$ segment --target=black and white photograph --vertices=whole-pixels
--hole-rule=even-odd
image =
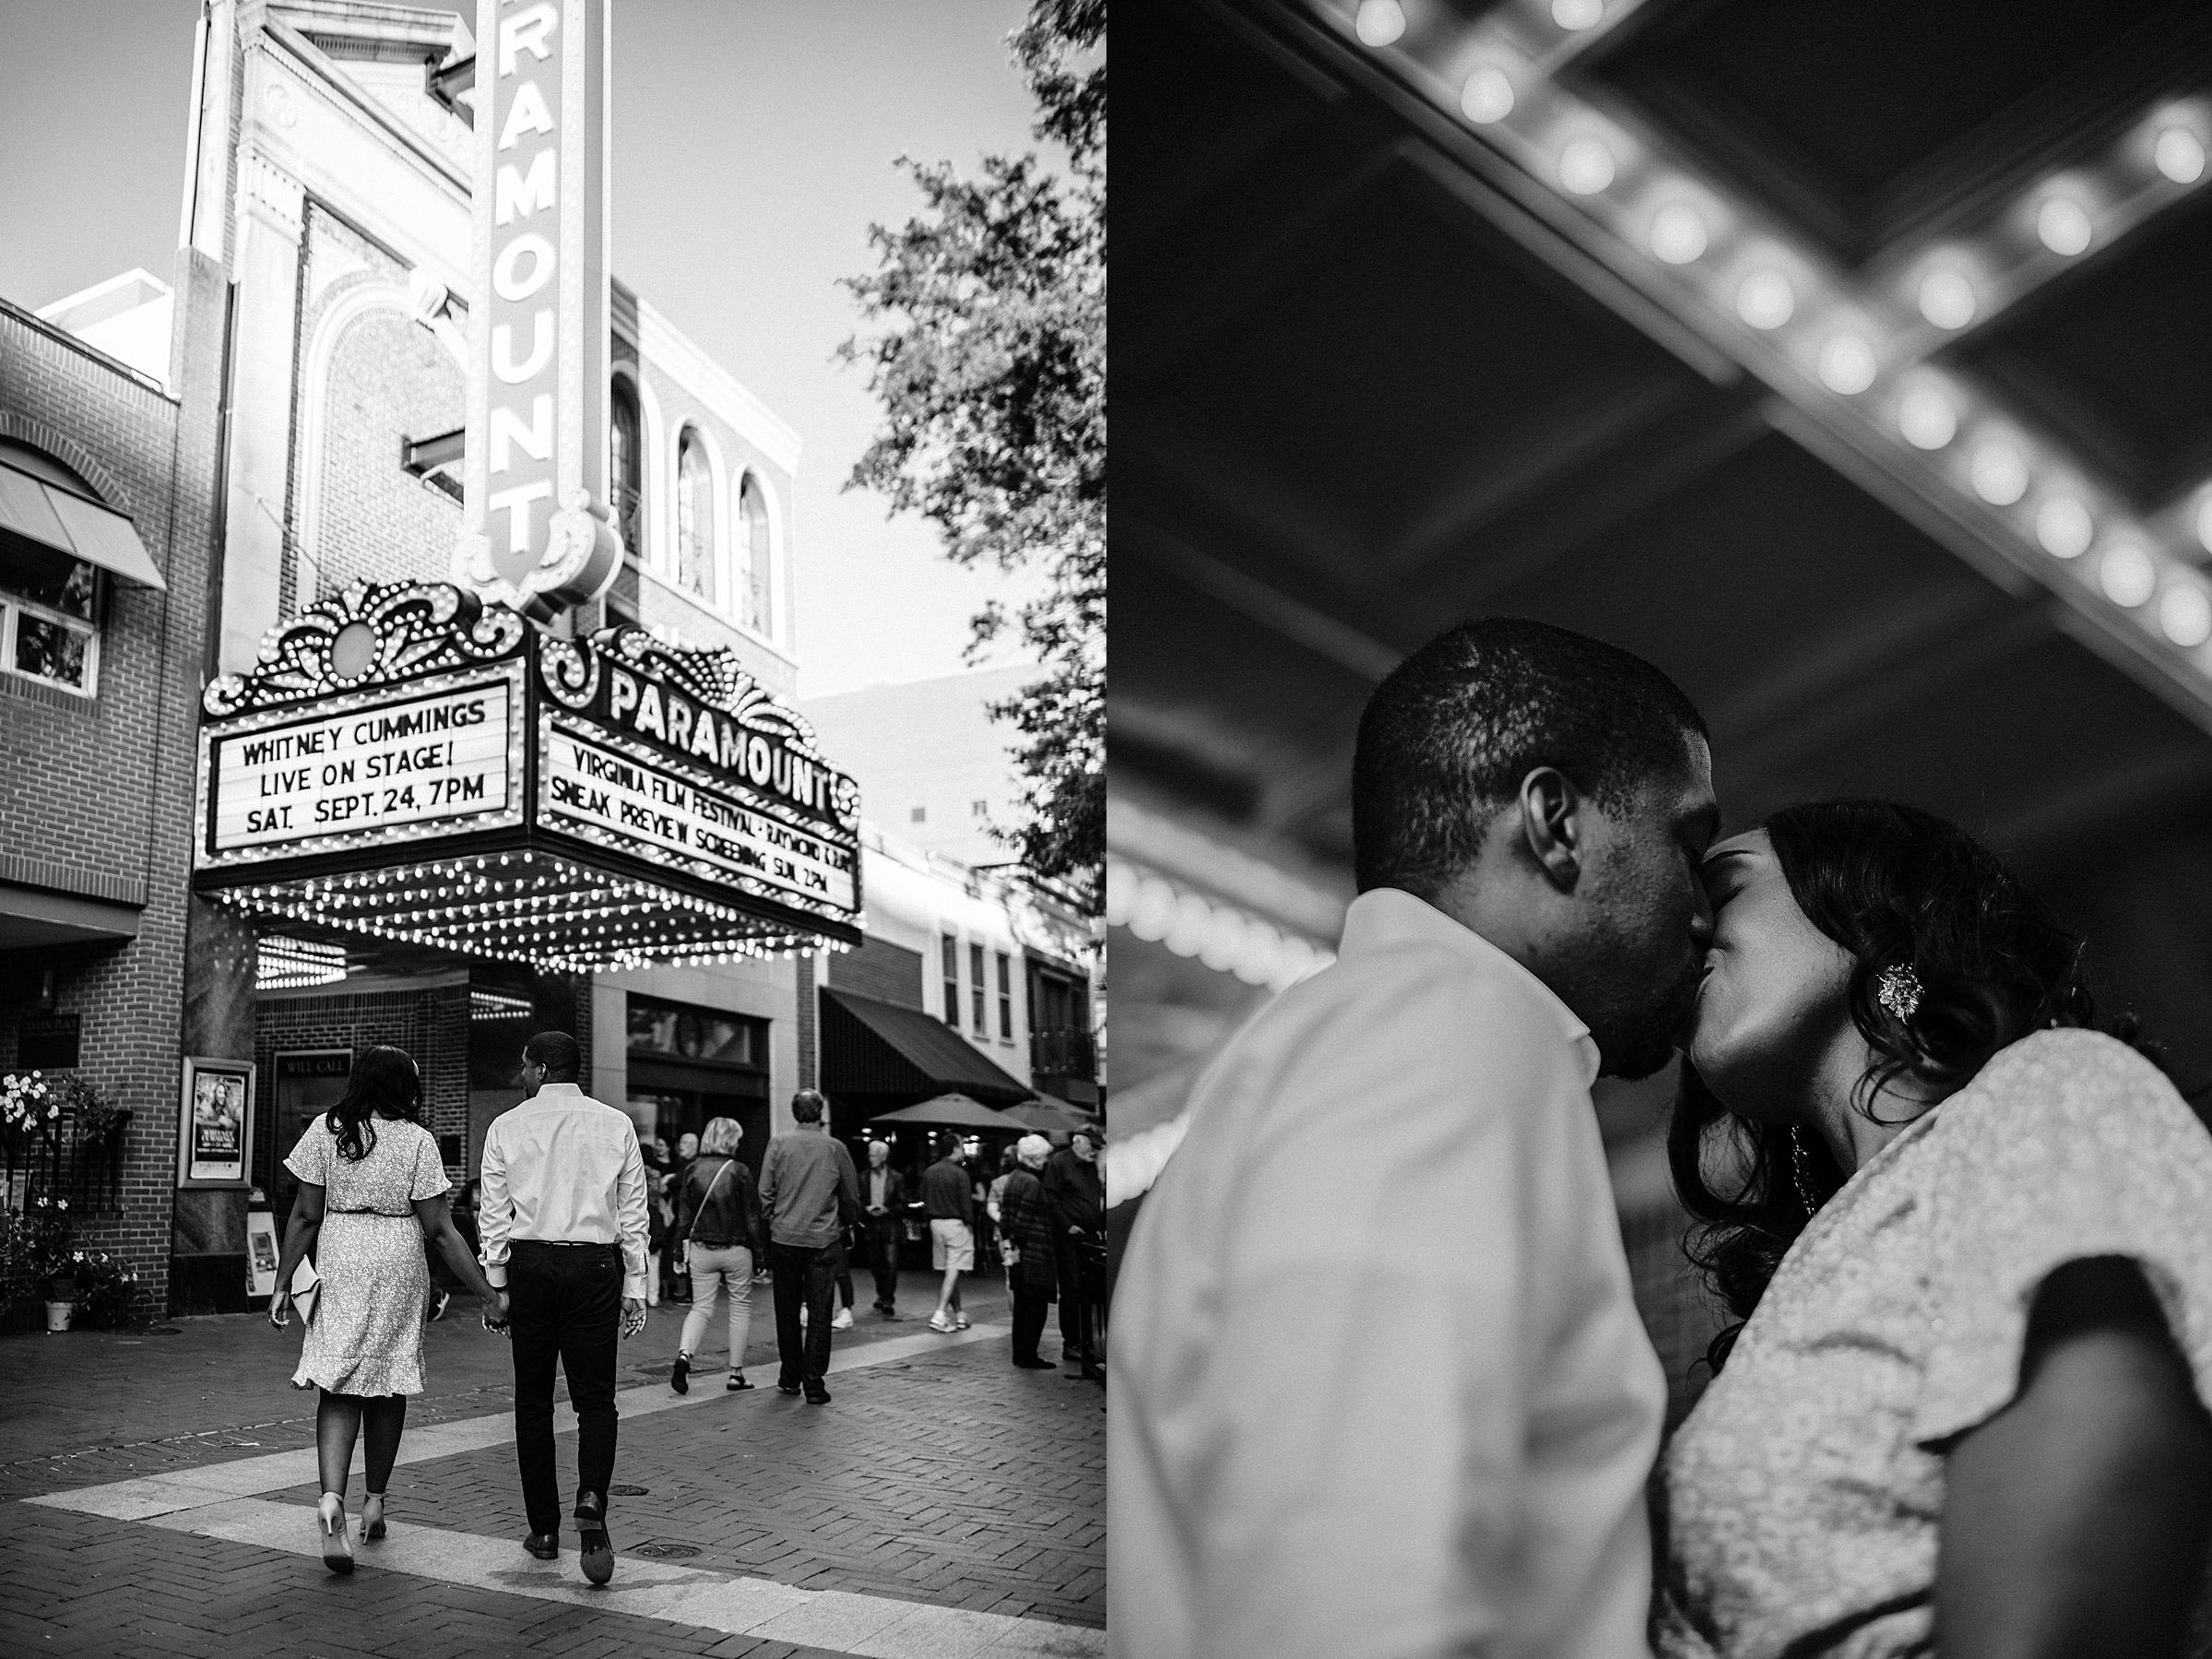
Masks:
[[[1824,5],[1763,0],[1196,0],[1118,13],[1107,922],[1113,980],[1108,1649],[1126,1659],[2129,1654],[2206,1652],[2212,1546],[2212,12],[2193,5]]]
[[[1109,97],[1107,0],[16,0],[0,14],[0,1653],[362,1659],[564,1653],[824,1659],[2212,1659],[2212,9],[2195,0],[1120,0]]]
[[[0,1653],[118,1655],[1103,1655],[1106,1626],[1105,833],[1106,7],[1101,0],[24,0],[0,11]]]

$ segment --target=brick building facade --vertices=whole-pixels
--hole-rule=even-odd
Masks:
[[[76,1072],[129,1110],[120,1182],[61,1183],[75,1194],[80,1246],[117,1253],[140,1275],[157,1309],[167,1297],[179,1101],[179,1018],[184,967],[194,726],[206,632],[211,526],[212,439],[156,381],[86,346],[62,328],[0,301],[0,466],[96,500],[127,518],[166,584],[166,591],[99,572],[83,608],[94,643],[77,688],[34,673],[18,630],[42,616],[35,596],[53,597],[43,551],[11,534],[0,538],[0,611],[15,610],[14,627],[0,626],[0,1069]],[[25,1049],[28,1027],[75,1022],[74,1065],[53,1063],[67,1048]],[[18,1144],[18,1172],[31,1160]]]

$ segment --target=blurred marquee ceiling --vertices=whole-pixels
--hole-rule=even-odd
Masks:
[[[2095,6],[1775,0],[1125,0],[1116,14],[1112,843],[1142,840],[1112,913],[1124,941],[1144,874],[1224,896],[1160,824],[1277,866],[1308,891],[1303,914],[1246,907],[1288,938],[1348,892],[1350,741],[1364,696],[1402,654],[1471,614],[1529,614],[1599,634],[1661,663],[1709,715],[1723,804],[1736,824],[1794,799],[1863,792],[1908,800],[1977,827],[2045,888],[2157,1026],[2194,1052],[2212,979],[2212,6],[2117,0]],[[1116,959],[1118,1092],[1146,1068],[1131,1022],[1146,991]],[[1265,963],[1185,926],[1189,954]]]

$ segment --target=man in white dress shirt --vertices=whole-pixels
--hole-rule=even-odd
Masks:
[[[1703,722],[1681,692],[1648,663],[1593,640],[1533,622],[1492,618],[1455,628],[1394,670],[1364,711],[1354,760],[1354,829],[1358,886],[1335,965],[1283,994],[1245,1027],[1196,1085],[1184,1138],[1143,1203],[1119,1276],[1109,1361],[1108,1652],[1121,1659],[1416,1659],[1467,1654],[1623,1659],[1643,1654],[1651,1564],[1643,1494],[1665,1407],[1664,1378],[1636,1311],[1590,1090],[1598,1074],[1648,1075],[1665,1063],[1694,1000],[1712,925],[1697,867],[1719,824]]]
[[[559,1554],[560,1502],[554,1452],[552,1392],[556,1362],[563,1371],[578,1422],[576,1508],[583,1571],[593,1583],[607,1583],[615,1565],[605,1513],[616,1452],[615,1374],[618,1342],[645,1329],[647,1274],[646,1177],[633,1125],[628,1115],[581,1093],[579,1045],[565,1033],[543,1031],[526,1043],[520,1081],[531,1096],[489,1126],[480,1159],[480,1255],[489,1282],[506,1290],[516,1383],[515,1439],[530,1532],[524,1547],[541,1560]]]

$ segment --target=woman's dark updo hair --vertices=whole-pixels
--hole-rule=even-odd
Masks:
[[[327,1110],[326,1122],[341,1155],[353,1162],[364,1158],[376,1144],[375,1117],[420,1123],[420,1080],[417,1065],[407,1052],[396,1047],[378,1045],[366,1049],[353,1068],[345,1095]]]
[[[1848,987],[1849,1012],[1875,1055],[1853,1103],[1865,1111],[1887,1084],[1909,1081],[1940,1099],[1964,1086],[1997,1051],[2036,1030],[2051,1026],[2100,1028],[2140,1049],[2132,1018],[2100,1025],[2082,968],[2083,941],[2064,929],[1984,846],[1958,826],[1911,808],[1883,801],[1816,802],[1779,811],[1763,824],[1792,897],[1813,925],[1855,958]],[[1697,1222],[1686,1250],[1736,1321],[1715,1338],[1706,1357],[1718,1371],[1789,1247],[1845,1177],[1820,1135],[1802,1135],[1802,1169],[1792,1171],[1792,1127],[1732,1116],[1686,1059],[1668,1134],[1669,1158],[1677,1190]],[[1910,1018],[1901,1021],[1879,1003],[1876,982],[1890,967],[1911,969],[1922,989]],[[1714,1191],[1707,1180],[1716,1149],[1723,1167],[1745,1171],[1732,1192]]]

